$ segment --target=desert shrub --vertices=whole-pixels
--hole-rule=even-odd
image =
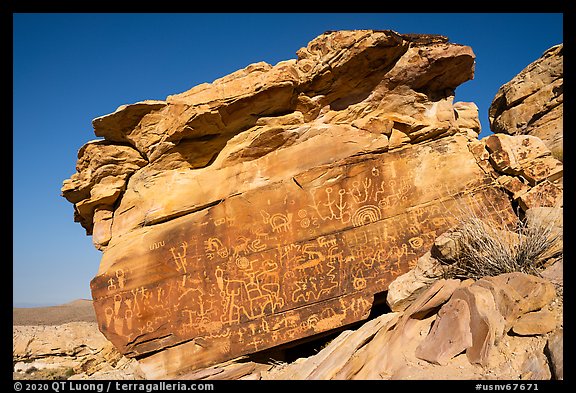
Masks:
[[[39,370],[34,366],[31,366],[31,367],[27,369],[25,373],[27,374],[31,374]]]
[[[445,266],[445,277],[450,278],[473,279],[513,272],[520,272],[537,275],[542,269],[550,258],[562,258],[561,233],[554,228],[555,217],[545,217],[539,214],[533,220],[520,219],[518,213],[515,222],[506,222],[494,211],[493,206],[484,206],[473,208],[468,205],[457,204],[457,213],[453,216],[457,224],[453,232],[458,244],[458,252],[456,260],[450,265]],[[555,210],[559,215],[560,209]]]
[[[563,162],[563,149],[561,146],[560,148],[556,148],[552,150],[552,156],[558,160]]]

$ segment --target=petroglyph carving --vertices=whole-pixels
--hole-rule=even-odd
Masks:
[[[221,319],[225,323],[231,324],[240,322],[242,318],[250,320],[263,316],[267,309],[273,313],[276,308],[284,306],[284,300],[280,295],[280,286],[278,272],[278,263],[274,261],[270,260],[261,261],[257,260],[250,260],[245,257],[239,257],[243,261],[240,267],[242,275],[237,279],[228,279],[223,276],[224,271],[220,268],[217,268],[216,275],[217,284],[224,296],[224,314]]]
[[[322,247],[332,247],[337,246],[337,241],[335,237],[333,236],[319,236],[316,240],[319,246]]]
[[[213,259],[214,257],[213,253],[216,252],[219,257],[224,258],[228,258],[228,248],[224,246],[218,238],[211,237],[204,241],[206,254],[209,259]]]
[[[372,205],[364,205],[355,212],[352,217],[352,222],[355,227],[357,227],[370,224],[380,220],[382,218],[380,209],[376,206]]]
[[[365,203],[370,198],[371,192],[372,180],[369,178],[364,178],[362,181],[362,190],[360,190],[360,182],[355,180],[352,184],[352,189],[351,194],[356,202],[356,203],[360,204],[361,203]]]
[[[261,214],[263,218],[263,223],[271,225],[272,231],[277,233],[286,232],[290,231],[291,227],[292,217],[292,213],[284,214],[280,213],[276,213],[271,216],[267,211],[261,210]]]
[[[150,250],[153,250],[158,249],[165,246],[165,242],[163,241],[159,241],[161,242],[156,242],[151,244],[149,247]]]
[[[182,217],[178,226],[162,223],[171,230],[153,236],[141,252],[142,268],[136,258],[118,259],[94,287],[104,327],[128,354],[147,354],[155,344],[149,340],[152,336],[165,337],[162,345],[178,345],[180,341],[217,342],[220,359],[270,347],[357,320],[367,314],[371,294],[385,290],[393,277],[406,271],[432,243],[437,233],[446,229],[449,224],[445,218],[447,206],[422,198],[422,188],[414,192],[413,174],[402,172],[397,161],[358,162],[350,166],[349,176],[337,172],[329,182],[307,187],[305,192],[268,189],[229,199],[198,214]],[[168,269],[170,277],[155,264],[159,259]],[[235,227],[229,214],[234,214],[243,224]],[[147,282],[141,269],[149,267],[151,279]],[[421,202],[410,209],[412,197]],[[343,297],[354,294],[352,298],[338,303]]]
[[[108,280],[108,284],[107,288],[109,292],[113,291],[117,289],[117,287],[113,278],[111,278]]]
[[[300,209],[297,214],[299,219],[298,222],[301,228],[307,228],[309,227],[311,222],[309,216],[308,218],[308,214],[307,210],[303,209]]]
[[[182,242],[178,248],[172,247],[169,249],[171,253],[173,258],[173,262],[175,263],[177,270],[186,273],[186,267],[187,263],[186,258],[188,245],[187,242]]]
[[[273,215],[270,219],[270,224],[272,228],[273,232],[277,232],[278,233],[282,231],[287,232],[290,230],[291,222],[292,218],[292,214],[290,213],[286,215],[278,213]]]
[[[408,240],[410,245],[413,249],[420,248],[424,245],[424,242],[422,238],[418,237],[414,237]]]
[[[125,274],[123,269],[118,269],[115,271],[115,275],[118,281],[119,288],[122,289],[124,288],[126,279],[125,278]]]

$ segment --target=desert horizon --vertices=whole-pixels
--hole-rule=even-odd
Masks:
[[[20,307],[13,307],[13,326],[48,325],[59,325],[71,322],[96,322],[96,318],[91,299],[76,299],[63,304],[44,306]]]

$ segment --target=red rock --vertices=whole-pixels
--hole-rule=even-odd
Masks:
[[[460,299],[467,303],[470,311],[470,329],[472,337],[472,344],[466,351],[466,355],[471,363],[477,363],[483,366],[488,365],[489,357],[497,342],[504,334],[505,322],[502,316],[498,311],[493,296],[489,290],[478,285],[473,284],[467,287],[457,289],[452,296],[452,300]]]
[[[416,357],[436,364],[445,365],[455,356],[467,349],[473,345],[472,336],[470,325],[470,312],[467,302],[461,299],[456,299],[448,301],[439,311],[437,318],[430,332],[426,338],[417,348],[415,353]]]
[[[520,173],[524,178],[528,180],[529,184],[533,186],[545,180],[552,182],[562,177],[563,175],[563,167],[562,162],[551,156],[546,156],[532,160],[528,166],[522,169]]]
[[[508,332],[519,316],[526,312],[524,307],[524,303],[521,295],[511,286],[506,284],[501,280],[495,280],[491,277],[486,277],[475,282],[474,284],[490,290],[495,301],[495,304],[499,312],[503,317],[505,321],[505,326],[504,331]]]
[[[517,177],[503,175],[498,177],[497,181],[503,186],[505,190],[511,194],[513,199],[516,200],[530,190],[530,186],[524,183]]]
[[[563,200],[563,189],[547,180],[544,180],[543,182],[535,186],[529,191],[520,197],[518,200],[519,206],[525,211],[537,207],[562,207],[564,203]]]

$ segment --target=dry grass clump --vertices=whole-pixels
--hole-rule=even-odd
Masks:
[[[562,259],[562,234],[554,225],[558,217],[536,215],[530,220],[522,220],[518,218],[512,224],[503,222],[490,206],[473,209],[467,205],[459,208],[459,214],[453,216],[458,224],[450,236],[456,240],[458,245],[457,257],[451,265],[445,266],[445,275],[450,278],[473,279],[513,272],[520,272],[537,275],[551,258]],[[560,214],[561,209],[554,209],[554,214]]]

